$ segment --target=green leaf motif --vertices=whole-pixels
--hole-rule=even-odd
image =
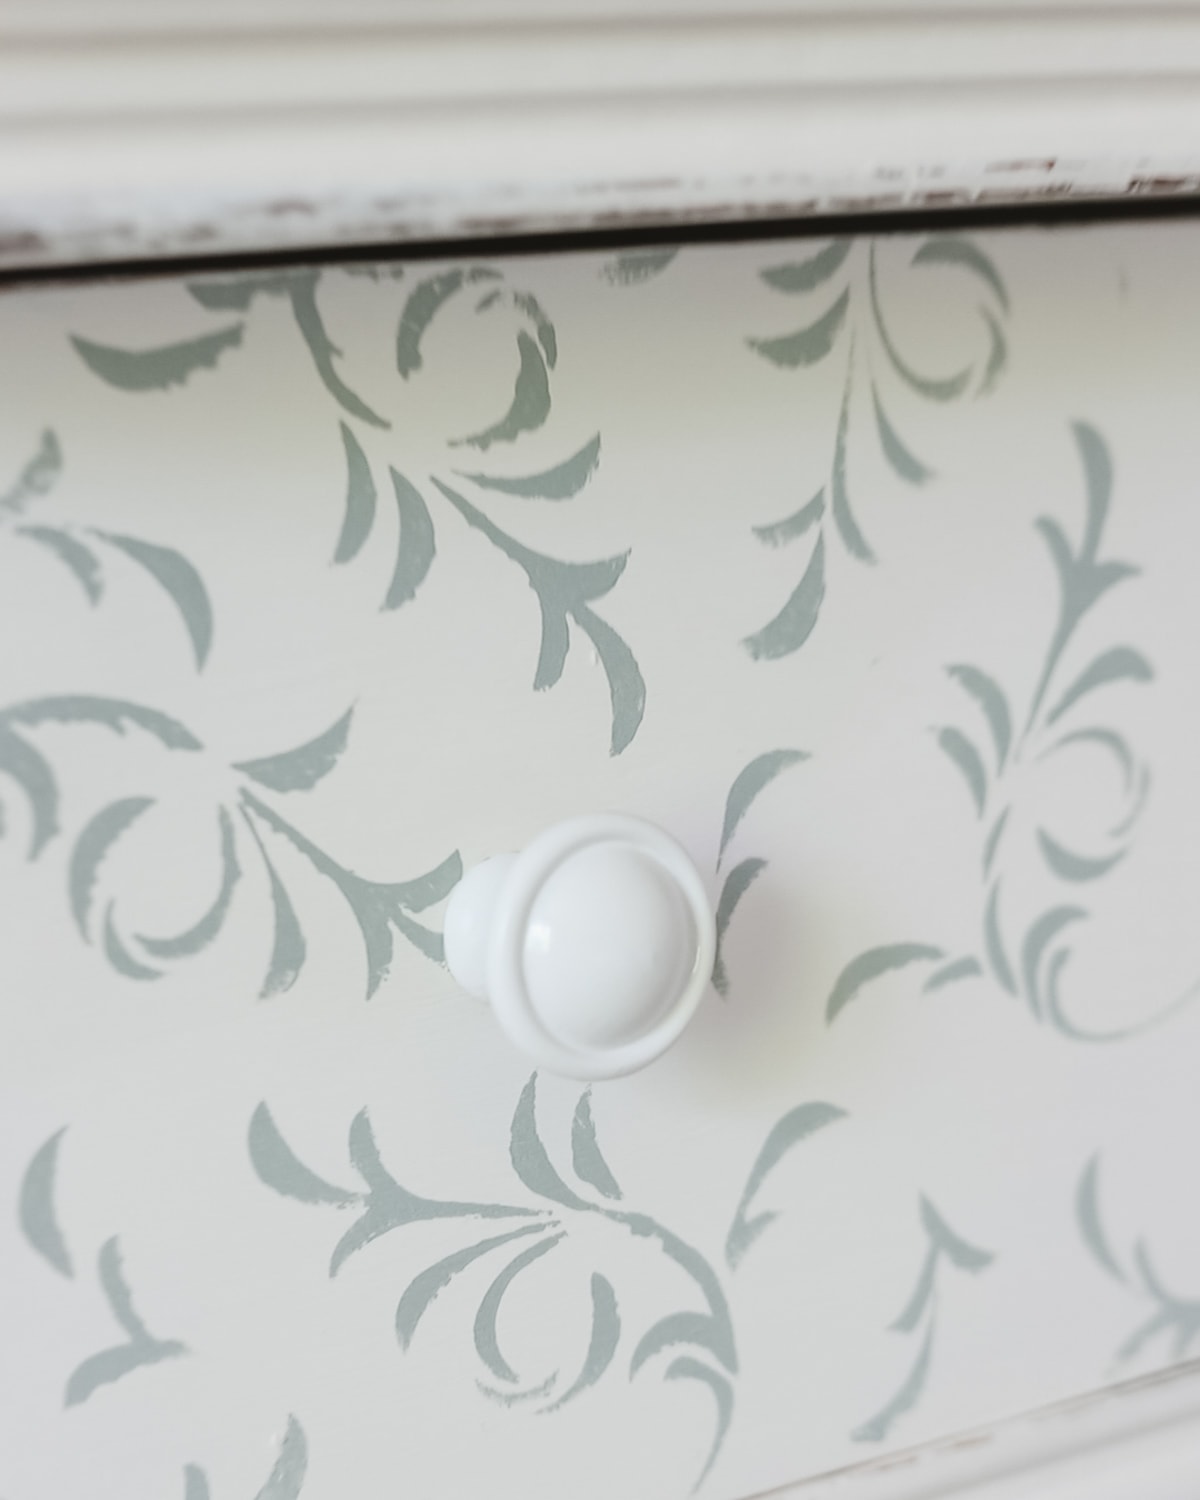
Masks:
[[[1007,826],[1011,808],[1006,807],[995,820],[987,837],[984,847],[982,863],[983,874],[985,878],[990,872]]]
[[[716,938],[712,980],[713,986],[723,998],[727,998],[729,985],[723,954],[724,942],[729,924],[740,902],[750,887],[767,866],[767,861],[759,858],[749,858],[740,862],[727,875],[720,894],[715,915]]]
[[[80,934],[89,941],[90,915],[96,882],[100,868],[114,845],[131,825],[154,805],[154,799],[146,797],[130,797],[109,804],[93,817],[80,833],[71,856],[68,883],[71,909]]]
[[[912,265],[933,265],[958,267],[971,273],[990,288],[1004,313],[1010,312],[1010,301],[1007,289],[993,261],[970,240],[957,236],[935,236],[924,241],[912,258]]]
[[[751,528],[753,533],[763,544],[773,548],[783,546],[803,535],[821,520],[825,509],[825,495],[822,487],[814,497],[793,514],[777,522]]]
[[[185,1493],[184,1500],[211,1500],[211,1493],[205,1473],[197,1465],[189,1464],[184,1467]]]
[[[389,468],[397,504],[399,525],[395,568],[383,606],[385,610],[395,609],[412,600],[428,573],[436,553],[436,540],[432,521],[424,499],[416,488],[394,468]]]
[[[750,348],[781,368],[796,368],[814,365],[827,357],[834,347],[846,318],[850,296],[848,287],[838,297],[825,312],[812,323],[792,334],[768,339],[748,339]]]
[[[338,864],[265,803],[246,790],[240,795],[243,809],[287,839],[326,878],[337,887],[353,913],[362,937],[367,961],[367,999],[373,996],[389,973],[394,954],[394,932],[398,932],[435,963],[443,960],[442,936],[413,921],[406,913],[421,911],[447,896],[462,876],[462,865],[457,850],[432,870],[412,881],[387,883],[368,881]]]
[[[571,1139],[573,1168],[578,1178],[593,1187],[607,1199],[620,1200],[622,1196],[619,1186],[600,1150],[591,1109],[591,1089],[581,1094],[573,1118]]]
[[[913,1365],[898,1391],[877,1415],[850,1433],[854,1442],[883,1442],[898,1419],[914,1408],[926,1384],[931,1363],[934,1323],[931,1319]]]
[[[778,613],[762,628],[744,639],[742,645],[755,660],[776,660],[793,653],[802,647],[816,628],[826,589],[824,537],[819,535],[801,580]]]
[[[295,1500],[300,1495],[307,1472],[308,1452],[304,1431],[294,1416],[289,1416],[287,1428],[280,1446],[279,1455],[264,1486],[258,1492],[254,1500]],[[189,1464],[184,1468],[185,1500],[210,1500],[210,1490],[206,1474],[197,1465]]]
[[[459,471],[459,475],[483,489],[523,498],[563,501],[574,497],[584,488],[598,468],[601,440],[598,432],[574,455],[548,470],[525,476],[499,476]]]
[[[167,749],[193,751],[203,749],[201,742],[186,728],[164,714],[127,701],[84,695],[64,695],[27,700],[0,711],[0,727],[13,724],[36,726],[47,723],[81,724],[90,723],[106,727],[119,735],[128,727],[135,727],[155,738]]]
[[[434,484],[471,527],[479,531],[522,570],[539,601],[542,624],[541,646],[533,685],[536,692],[556,685],[564,668],[569,644],[568,619],[572,620],[590,639],[608,681],[612,711],[611,753],[615,756],[628,747],[640,726],[645,704],[645,683],[633,653],[617,632],[587,606],[613,589],[625,569],[629,552],[594,563],[567,563],[535,553],[500,530],[489,518],[458,493],[435,478]]]
[[[178,958],[191,956],[203,950],[219,934],[231,904],[234,891],[241,873],[236,853],[233,825],[226,808],[221,807],[218,812],[220,836],[220,856],[221,876],[217,894],[205,913],[185,931],[170,937],[153,937],[139,934],[138,941],[146,951],[157,958]]]
[[[976,702],[982,710],[988,724],[993,740],[997,770],[1003,769],[1011,745],[1012,735],[1012,721],[1006,696],[994,679],[978,668],[964,664],[955,664],[946,668],[947,675],[957,682]]]
[[[32,818],[30,845],[27,858],[35,860],[50,839],[59,831],[58,816],[58,787],[50,765],[43,755],[0,721],[0,775],[7,775],[21,787],[29,801]]]
[[[830,487],[832,516],[843,543],[850,555],[865,563],[872,564],[876,562],[875,554],[867,543],[852,514],[847,483],[847,447],[849,428],[849,413],[851,389],[851,373],[848,369],[836,434]]]
[[[889,1331],[908,1333],[915,1331],[931,1302],[936,1286],[936,1278],[940,1257],[938,1246],[931,1243],[927,1252],[913,1292],[902,1311],[889,1326]]]
[[[347,744],[353,713],[352,707],[326,730],[313,739],[290,750],[259,759],[237,763],[232,767],[265,787],[280,793],[311,790],[335,767]]]
[[[611,1364],[619,1343],[621,1327],[617,1300],[613,1287],[603,1275],[594,1272],[591,1279],[592,1311],[592,1329],[588,1347],[580,1374],[567,1390],[546,1408],[547,1412],[557,1410],[600,1380]]]
[[[812,1102],[797,1106],[782,1117],[770,1131],[753,1164],[726,1239],[725,1254],[727,1264],[735,1271],[749,1249],[777,1215],[774,1211],[761,1213],[752,1218],[747,1217],[748,1210],[767,1178],[792,1149],[825,1127],[846,1116],[846,1112],[836,1106],[822,1102]]]
[[[18,1217],[21,1230],[31,1247],[57,1271],[68,1279],[74,1276],[73,1264],[58,1223],[55,1207],[55,1190],[59,1150],[66,1127],[64,1126],[48,1138],[34,1154],[23,1176],[19,1192]]]
[[[553,324],[536,298],[528,292],[513,292],[512,297],[514,306],[528,318],[533,327],[549,368],[554,369],[557,362],[557,335]]]
[[[537,430],[545,423],[551,408],[551,397],[546,362],[538,345],[528,334],[522,331],[516,336],[520,361],[512,401],[506,414],[497,422],[479,433],[454,441],[451,446],[472,446],[484,451],[497,442],[513,443],[522,433]]]
[[[200,304],[212,310],[227,309],[246,310],[257,295],[281,295],[288,299],[297,328],[307,348],[319,380],[343,410],[372,426],[385,429],[391,426],[341,380],[335,362],[341,352],[329,337],[317,303],[316,292],[323,273],[320,268],[301,267],[296,269],[228,280],[190,283],[187,290]]]
[[[1080,1179],[1076,1197],[1076,1212],[1080,1232],[1085,1244],[1098,1263],[1117,1281],[1125,1281],[1125,1275],[1112,1251],[1104,1230],[1100,1212],[1098,1186],[1099,1154],[1091,1158]]]
[[[632,251],[616,256],[601,267],[600,276],[612,285],[624,287],[640,284],[654,278],[669,266],[679,253],[678,246],[669,248]]]
[[[60,478],[62,467],[62,452],[56,433],[51,429],[46,429],[41,436],[38,450],[27,462],[12,485],[0,494],[0,511],[16,515],[21,514],[29,502],[48,494]]]
[[[309,1204],[325,1203],[345,1207],[360,1202],[363,1195],[337,1187],[321,1178],[299,1160],[282,1136],[265,1102],[260,1102],[253,1113],[248,1132],[248,1143],[250,1160],[259,1179],[278,1194]]]
[[[565,1231],[560,1231],[533,1244],[518,1254],[495,1278],[480,1301],[474,1324],[473,1335],[476,1350],[481,1360],[495,1377],[510,1384],[515,1384],[518,1377],[500,1351],[497,1329],[498,1316],[505,1296],[512,1283],[531,1265],[554,1249],[565,1237]]]
[[[680,1356],[671,1363],[664,1377],[669,1380],[691,1380],[704,1384],[712,1391],[716,1405],[716,1424],[713,1441],[705,1463],[693,1486],[692,1493],[696,1492],[706,1479],[721,1450],[730,1426],[733,1410],[733,1390],[730,1380],[691,1356]]]
[[[1060,719],[1084,696],[1100,687],[1121,681],[1145,683],[1154,679],[1153,669],[1142,654],[1129,647],[1114,647],[1103,653],[1078,677],[1047,716],[1047,724],[1052,725]]]
[[[845,262],[852,246],[852,240],[846,238],[832,240],[829,245],[802,261],[786,263],[764,270],[760,279],[775,290],[791,294],[799,294],[811,291],[831,278]]]
[[[127,1342],[102,1351],[84,1360],[72,1373],[67,1382],[64,1401],[65,1406],[81,1405],[102,1385],[115,1382],[138,1368],[188,1353],[185,1345],[175,1340],[160,1340],[151,1335],[134,1310],[131,1295],[123,1274],[118,1241],[112,1237],[102,1247],[98,1261],[100,1283],[115,1320],[128,1337]]]
[[[1042,957],[1053,940],[1069,925],[1087,918],[1087,912],[1082,908],[1070,906],[1059,906],[1046,911],[1031,925],[1022,948],[1022,976],[1026,995],[1035,1016],[1040,1017],[1043,1011],[1043,996],[1039,978]]]
[[[958,1268],[974,1274],[988,1267],[995,1258],[992,1253],[970,1245],[951,1229],[929,1200],[922,1195],[920,1199],[920,1213],[922,1224],[932,1244]]]
[[[912,485],[921,485],[933,476],[933,471],[913,454],[900,437],[887,414],[876,386],[872,383],[872,401],[881,448],[887,462],[897,477]]]
[[[22,525],[16,529],[18,534],[32,541],[57,557],[76,579],[91,605],[98,603],[103,593],[103,578],[99,561],[90,548],[69,533],[57,527],[34,525]]]
[[[1124,858],[1127,851],[1122,848],[1107,856],[1088,857],[1079,855],[1067,849],[1044,830],[1039,829],[1037,835],[1039,847],[1048,866],[1059,879],[1072,882],[1088,882],[1102,877]]]
[[[807,752],[794,749],[782,749],[763,753],[751,760],[735,777],[726,800],[718,857],[719,862],[739,825],[759,795],[785,770],[810,758]]]
[[[977,391],[977,395],[981,396],[989,394],[995,389],[1007,365],[1008,353],[1007,341],[999,322],[990,309],[986,308],[982,310],[989,337],[989,350]]]
[[[108,962],[115,971],[125,977],[141,981],[152,980],[162,977],[160,971],[149,966],[134,956],[121,937],[116,925],[115,904],[110,901],[105,910],[103,926],[103,949]]]
[[[977,815],[982,816],[987,796],[987,776],[981,757],[972,742],[960,731],[950,726],[938,731],[937,740],[939,747],[961,773],[967,785],[974,803]]]
[[[917,962],[941,960],[945,955],[940,948],[921,943],[895,943],[866,950],[848,963],[838,977],[826,1003],[826,1022],[831,1024],[846,1006],[857,997],[863,987],[889,973]]]
[[[510,1159],[519,1180],[536,1196],[572,1209],[588,1211],[593,1207],[569,1188],[552,1165],[538,1130],[536,1116],[536,1089],[537,1075],[535,1071],[528,1080],[519,1099],[511,1124],[510,1135]]]
[[[170,548],[150,544],[135,538],[96,530],[95,535],[123,553],[142,568],[158,583],[175,605],[188,633],[198,670],[204,668],[211,647],[213,632],[213,617],[208,593],[196,568],[178,552]]]
[[[299,977],[307,956],[305,939],[290,898],[269,856],[256,826],[246,809],[241,808],[240,815],[256,846],[268,878],[273,914],[273,939],[270,960],[259,998],[264,999],[289,990]]]
[[[907,363],[901,354],[890,333],[884,316],[879,293],[876,244],[870,246],[868,275],[871,306],[875,327],[889,363],[901,380],[917,394],[928,400],[946,402],[957,399],[964,393],[970,380],[973,367],[969,365],[947,377],[937,378],[923,376]]]
[[[418,1326],[434,1300],[455,1278],[477,1260],[494,1249],[528,1235],[542,1233],[546,1223],[527,1224],[477,1243],[444,1258],[416,1276],[403,1293],[397,1306],[395,1324],[397,1338],[402,1348],[407,1351]]]
[[[362,548],[372,528],[375,516],[377,493],[369,463],[359,442],[345,422],[339,423],[346,460],[347,481],[344,516],[333,560],[336,565],[345,564],[354,558]]]
[[[403,1187],[385,1168],[378,1151],[367,1111],[363,1108],[350,1124],[349,1142],[351,1162],[368,1189],[365,1211],[341,1237],[331,1255],[329,1274],[333,1278],[350,1257],[377,1239],[397,1229],[416,1222],[443,1219],[541,1218],[544,1227],[549,1221],[539,1211],[503,1204],[433,1200],[420,1197]]]
[[[442,306],[465,285],[500,279],[499,273],[486,268],[474,267],[453,269],[422,280],[408,296],[401,314],[396,343],[396,362],[399,373],[406,379],[422,366],[421,341]]]
[[[999,907],[1001,884],[998,879],[993,885],[987,903],[984,919],[985,948],[989,964],[996,979],[1008,993],[1015,995],[1017,991],[1012,969],[1005,950],[1000,926]]]
[[[280,1447],[279,1455],[266,1482],[254,1500],[295,1500],[300,1495],[307,1472],[308,1458],[307,1442],[302,1428],[294,1416],[289,1416],[287,1428]]]
[[[161,347],[141,350],[120,349],[71,335],[71,342],[89,369],[107,383],[120,389],[131,391],[165,390],[173,385],[182,385],[196,370],[214,367],[223,352],[241,345],[245,325],[239,322],[207,335]]]
[[[293,1415],[288,1420],[288,1429],[279,1448],[279,1458],[254,1500],[296,1500],[305,1485],[305,1478],[309,1465],[309,1453],[304,1431]]]
[[[947,963],[933,972],[923,985],[922,992],[928,994],[968,978],[979,977],[983,972],[979,961],[971,956],[965,956]]]

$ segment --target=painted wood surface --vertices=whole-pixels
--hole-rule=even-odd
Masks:
[[[415,1495],[741,1497],[931,1445],[1185,1364],[1200,1343],[1200,1209],[1193,1189],[1200,1009],[1196,508],[1200,228],[1178,226],[926,236],[285,270],[7,292],[0,300],[6,391],[0,430],[0,921],[1,1213],[0,1491],[6,1498]],[[531,1071],[441,967],[441,911],[463,868],[570,814],[606,808],[648,816],[679,837],[708,876],[722,934],[713,987],[685,1040],[645,1074],[588,1089]]]

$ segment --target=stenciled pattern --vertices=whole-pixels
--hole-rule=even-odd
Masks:
[[[1149,1315],[1124,1339],[1113,1356],[1117,1365],[1128,1364],[1156,1348],[1167,1351],[1173,1362],[1190,1357],[1200,1336],[1200,1297],[1185,1297],[1169,1289],[1157,1268],[1148,1240],[1138,1235],[1128,1253],[1116,1254],[1106,1230],[1100,1202],[1100,1154],[1091,1158],[1080,1177],[1076,1198],[1076,1214],[1080,1234],[1094,1263],[1121,1286],[1128,1296],[1150,1309]]]
[[[627,1375],[632,1380],[644,1366],[659,1364],[665,1381],[698,1381],[711,1390],[716,1408],[712,1448],[694,1487],[699,1488],[719,1454],[733,1417],[738,1360],[733,1317],[725,1282],[708,1258],[650,1215],[620,1207],[623,1194],[598,1142],[588,1089],[579,1098],[570,1132],[574,1187],[559,1174],[538,1129],[535,1074],[522,1092],[510,1125],[509,1156],[514,1174],[529,1195],[546,1207],[431,1201],[412,1194],[389,1173],[381,1158],[366,1110],[356,1116],[349,1129],[349,1157],[365,1188],[350,1190],[322,1179],[294,1156],[265,1102],[256,1109],[248,1135],[254,1169],[267,1186],[296,1201],[359,1210],[359,1216],[333,1247],[328,1274],[336,1277],[349,1257],[381,1237],[422,1220],[444,1218],[517,1223],[469,1244],[422,1270],[405,1286],[395,1309],[395,1336],[406,1352],[435,1299],[477,1261],[499,1250],[511,1257],[486,1288],[475,1310],[472,1342],[481,1367],[477,1384],[484,1395],[507,1406],[528,1402],[544,1414],[559,1410],[606,1376],[623,1343],[619,1296],[612,1280],[598,1269],[591,1275],[592,1334],[574,1369],[524,1376],[510,1365],[499,1344],[497,1324],[507,1292],[567,1238],[600,1220],[621,1229],[675,1264],[690,1306],[668,1310],[648,1328],[633,1335]],[[750,1212],[771,1173],[792,1149],[841,1117],[844,1111],[826,1102],[799,1104],[774,1125],[756,1156],[730,1224],[723,1251],[727,1269],[735,1272],[751,1247],[777,1216],[775,1211]]]
[[[118,1237],[114,1236],[104,1242],[97,1257],[97,1281],[114,1321],[127,1337],[118,1344],[87,1356],[72,1370],[66,1382],[63,1403],[67,1408],[84,1403],[101,1387],[120,1380],[142,1367],[189,1353],[182,1341],[153,1337],[136,1311],[125,1274]],[[55,1185],[58,1157],[65,1126],[49,1138],[33,1156],[22,1181],[19,1198],[19,1223],[29,1245],[62,1277],[74,1279],[74,1264],[57,1219]]]
[[[98,1487],[137,1500],[329,1500],[379,1492],[534,1500],[650,1493],[737,1500],[1189,1359],[1200,1342],[1200,1305],[1148,1192],[1132,1210],[1093,1142],[1161,1158],[1200,1127],[1179,1060],[1196,1047],[1194,992],[1118,994],[1103,965],[1135,945],[1178,974],[1195,962],[1186,865],[1154,820],[1188,822],[1177,752],[1200,732],[1186,667],[1196,607],[1179,562],[1193,551],[1191,428],[1122,342],[1151,327],[1178,369],[1200,335],[1195,229],[1173,226],[1189,246],[1141,285],[1129,236],[927,234],[511,259],[284,267],[113,287],[25,290],[0,299],[4,359],[19,372],[0,427],[0,621],[0,961],[7,1310],[0,1308],[4,1500],[48,1500]],[[585,1089],[529,1070],[444,970],[441,910],[465,866],[564,815],[609,808],[657,817],[688,845],[709,882],[718,933],[710,996],[674,1055],[639,1076]],[[1123,880],[1163,895],[1153,938],[1119,910]],[[781,602],[748,535],[799,557]],[[1036,456],[1059,442],[1079,486],[1044,491]],[[223,502],[198,515],[171,488],[196,473]],[[277,458],[254,424],[295,401]],[[786,518],[754,526],[764,493],[793,491]],[[964,648],[955,601],[969,597],[979,647]],[[300,509],[283,473],[318,476]],[[914,860],[914,828],[938,857]]]
[[[981,294],[978,312],[986,338],[980,358],[946,373],[931,373],[901,348],[890,328],[879,283],[879,240],[839,238],[797,260],[781,262],[761,272],[762,281],[774,291],[796,299],[809,321],[788,334],[748,339],[749,348],[781,370],[840,367],[841,396],[828,466],[828,479],[798,510],[782,519],[753,528],[756,538],[768,548],[782,547],[811,534],[813,539],[802,576],[778,613],[742,643],[755,659],[778,659],[801,649],[817,625],[827,586],[827,538],[836,541],[851,559],[871,566],[879,561],[855,513],[851,475],[852,430],[861,420],[866,398],[877,445],[892,475],[907,486],[920,486],[933,477],[934,470],[907,445],[886,406],[888,385],[897,383],[922,401],[942,405],[989,393],[1004,372],[1008,347],[1004,327],[1010,312],[1009,294],[994,261],[969,238],[942,235],[924,238],[911,255],[910,272],[948,270],[969,276]],[[813,300],[824,300],[822,311],[812,317]]]
[[[892,942],[866,950],[844,966],[827,1000],[826,1015],[830,1023],[872,982],[897,969],[925,966],[925,993],[986,974],[1008,994],[1022,998],[1033,1018],[1076,1040],[1101,1041],[1137,1032],[1191,999],[1192,991],[1124,1033],[1094,1031],[1072,1015],[1063,990],[1078,927],[1089,920],[1086,890],[1109,874],[1129,854],[1150,786],[1150,771],[1118,730],[1094,716],[1092,696],[1122,684],[1151,684],[1154,670],[1142,652],[1125,642],[1076,648],[1077,633],[1111,590],[1135,577],[1139,570],[1130,563],[1101,556],[1112,493],[1112,469],[1108,448],[1096,429],[1080,422],[1073,428],[1087,486],[1084,528],[1074,543],[1057,519],[1042,515],[1035,525],[1053,563],[1058,595],[1056,623],[1026,705],[1017,706],[994,676],[977,665],[955,662],[944,669],[976,709],[978,728],[940,727],[934,743],[962,778],[981,829],[981,917],[978,947],[964,954],[927,941]],[[1062,756],[1107,756],[1119,767],[1125,800],[1116,820],[1096,829],[1096,844],[1083,850],[1067,846],[1050,828],[1029,820],[1021,804],[1039,767]],[[1011,935],[1006,906],[1026,872],[1032,851],[1065,895],[1035,914],[1018,937]],[[979,727],[987,734],[987,751],[978,748]]]
[[[992,1254],[967,1243],[949,1227],[930,1201],[922,1194],[919,1206],[921,1224],[928,1246],[912,1295],[890,1326],[891,1331],[918,1342],[915,1358],[901,1385],[878,1412],[851,1434],[856,1442],[882,1442],[888,1435],[896,1421],[915,1407],[927,1381],[932,1361],[937,1317],[937,1290],[939,1273],[944,1263],[960,1271],[976,1274],[986,1269],[994,1258]]]
[[[168,390],[244,346],[256,306],[269,297],[287,300],[313,372],[333,401],[345,455],[346,477],[343,518],[332,560],[337,566],[351,563],[368,543],[376,526],[381,481],[363,446],[365,433],[386,433],[387,488],[394,498],[398,522],[395,569],[380,608],[392,611],[413,600],[435,561],[436,531],[427,496],[435,494],[522,572],[539,605],[542,634],[533,687],[540,692],[561,680],[574,628],[588,639],[608,679],[612,709],[611,754],[623,752],[636,735],[644,711],[646,687],[629,644],[592,607],[615,588],[629,560],[629,552],[589,562],[564,561],[538,553],[502,529],[482,508],[489,495],[514,496],[536,502],[562,503],[576,498],[592,477],[600,461],[601,437],[596,432],[576,451],[530,473],[492,469],[490,450],[520,444],[522,451],[552,416],[551,377],[559,359],[556,328],[535,296],[510,284],[501,270],[474,264],[422,277],[407,296],[394,333],[394,367],[402,387],[424,369],[423,343],[443,308],[460,295],[474,297],[477,317],[506,313],[513,322],[517,369],[507,409],[492,423],[477,431],[443,438],[444,469],[415,476],[403,456],[404,416],[386,416],[399,391],[366,400],[340,373],[341,352],[326,327],[317,293],[328,272],[309,268],[187,283],[190,296],[209,313],[246,315],[199,336],[149,348],[118,348],[73,335],[72,343],[89,370],[112,386],[133,393]],[[403,277],[403,268],[361,267],[342,274]]]

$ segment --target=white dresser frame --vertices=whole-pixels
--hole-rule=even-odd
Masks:
[[[1175,199],[1200,193],[1200,4],[944,0],[940,7],[897,0],[753,0],[519,0],[158,0],[0,0],[0,270],[20,271],[84,263],[285,251],[614,228],[672,232],[682,225],[1073,200]],[[774,1492],[780,1500],[1194,1500],[1200,1493],[1200,1362],[948,1440]]]
[[[156,256],[186,256],[635,226],[660,227],[892,210],[1192,194],[1200,190],[1200,6],[1192,1],[1000,0],[412,0],[0,0],[0,268]]]

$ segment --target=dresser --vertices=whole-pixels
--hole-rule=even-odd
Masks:
[[[626,192],[614,230],[580,232],[579,188],[533,193],[515,239],[478,227],[456,198],[357,240],[345,200],[275,214],[224,212],[211,255],[185,240],[200,190],[183,153],[184,200],[143,193],[125,231],[55,178],[5,252],[0,435],[0,1198],[0,1494],[9,1499],[340,1500],[344,1497],[647,1500],[1188,1497],[1200,1492],[1200,1098],[1200,833],[1197,539],[1200,224],[1188,215],[1121,217],[1112,180],[1090,219],[1021,217],[1037,168],[1013,167],[1003,214],[919,212],[870,220],[861,183],[853,214],[773,217],[764,173],[731,214],[691,193],[687,227],[638,225]],[[665,830],[695,871],[713,926],[694,1018],[650,1065],[614,1078],[532,1058],[446,968],[446,912],[467,871],[570,818],[615,812]],[[18,5],[11,23],[45,77],[61,78],[77,36],[47,40]],[[1183,6],[1144,34],[1163,67],[1193,33]],[[29,113],[30,151],[52,165],[52,130]],[[1071,195],[1091,199],[1098,177],[1073,168]],[[529,28],[532,57],[567,43]]]

